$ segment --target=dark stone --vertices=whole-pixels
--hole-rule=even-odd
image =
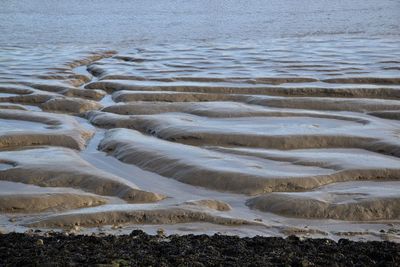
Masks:
[[[0,236],[0,266],[91,266],[95,265],[122,266],[400,266],[400,244],[386,241],[380,242],[356,242],[341,238],[337,243],[327,239],[306,239],[302,240],[294,236],[286,238],[256,236],[252,238],[247,237],[241,238],[234,236],[215,235],[211,236],[203,235],[169,236],[164,239],[157,236],[148,235],[142,231],[136,230],[129,235],[115,236],[85,236],[81,235],[67,236],[57,232],[46,236],[41,236],[12,233]],[[37,240],[42,239],[44,244],[37,246]]]

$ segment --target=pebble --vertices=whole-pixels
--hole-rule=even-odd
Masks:
[[[111,229],[113,230],[120,229],[123,227],[120,225],[115,224],[113,225],[112,225]]]
[[[157,236],[161,237],[165,237],[166,235],[165,230],[162,228],[158,228],[157,231]]]
[[[55,233],[53,237],[40,239],[26,235],[13,233],[0,236],[0,266],[24,266],[31,263],[40,266],[46,266],[50,261],[53,265],[70,266],[68,265],[91,266],[102,264],[121,266],[223,266],[264,266],[268,263],[281,266],[346,266],[350,265],[367,266],[379,265],[384,266],[397,266],[400,261],[400,244],[392,242],[356,242],[344,239],[340,239],[338,243],[325,239],[306,239],[302,241],[297,237],[293,236],[286,238],[257,236],[252,238],[240,238],[236,236],[216,235],[211,236],[198,235],[175,236],[168,242],[159,242],[161,237],[148,235],[140,230],[135,230],[129,235],[122,235],[117,238],[85,236],[65,236],[61,233]],[[56,247],[58,253],[54,253]],[[80,259],[77,265],[76,259]]]

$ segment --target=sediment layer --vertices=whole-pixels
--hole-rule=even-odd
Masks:
[[[71,227],[72,226],[77,225],[85,227],[94,227],[104,225],[137,224],[172,224],[196,222],[202,222],[232,226],[249,225],[262,225],[258,223],[244,220],[218,216],[205,212],[182,208],[166,208],[162,209],[140,210],[115,211],[83,213],[82,214],[76,213],[64,214],[51,216],[40,221],[29,224],[30,227],[59,228]]]
[[[237,47],[170,49],[164,47],[136,49],[131,53],[108,51],[86,52],[76,48],[42,51],[19,48],[27,53],[9,50],[14,63],[10,66],[0,63],[0,181],[15,189],[15,194],[7,194],[7,186],[0,190],[0,215],[5,222],[10,218],[11,227],[46,227],[59,228],[79,225],[90,227],[112,225],[114,229],[131,225],[184,224],[178,229],[188,229],[200,222],[207,231],[207,222],[216,227],[236,225],[234,232],[248,232],[253,225],[274,225],[275,233],[285,234],[341,236],[341,232],[332,229],[360,227],[349,231],[361,237],[396,239],[396,226],[388,233],[381,234],[380,230],[399,220],[398,180],[400,176],[400,132],[398,123],[400,106],[400,86],[396,68],[397,61],[378,53],[369,54],[361,51],[365,59],[350,58],[331,49],[340,59],[326,61],[326,42],[319,51],[301,51],[310,57],[289,58],[277,50],[243,49]],[[320,224],[308,219],[335,219],[334,224]],[[371,232],[362,223],[374,222]]]
[[[312,219],[330,219],[356,221],[391,220],[398,220],[400,217],[400,199],[398,192],[400,184],[397,182],[354,182],[350,183],[345,183],[323,187],[314,191],[305,193],[271,193],[259,196],[249,200],[246,204],[251,208],[274,213],[284,216]]]
[[[121,115],[102,112],[90,112],[85,115],[94,125],[105,128],[116,128],[120,127],[133,129],[170,141],[199,146],[204,145],[237,146],[280,149],[284,150],[308,148],[360,148],[390,155],[400,155],[400,144],[392,131],[381,132],[381,122],[375,123],[371,120],[349,116],[331,115],[312,113],[293,113],[268,116],[225,118],[212,118],[179,113],[154,115]]]
[[[88,139],[93,135],[93,131],[84,128],[73,118],[66,115],[59,115],[42,112],[37,112],[17,110],[8,110],[0,109],[0,115],[1,123],[5,126],[13,121],[20,122],[17,127],[10,129],[6,128],[0,129],[0,148],[45,145],[62,146],[75,149],[83,149],[85,146]],[[30,127],[29,122],[37,124]],[[26,126],[23,125],[25,121]]]
[[[350,168],[343,168],[338,171],[333,168],[321,168],[318,163],[306,165],[284,163],[273,160],[215,152],[202,148],[165,141],[143,135],[136,131],[121,129],[107,131],[105,139],[101,141],[99,148],[124,162],[136,165],[144,169],[152,171],[164,176],[173,178],[185,183],[225,191],[249,194],[278,191],[298,191],[310,189],[326,184],[342,181],[380,179],[397,179],[400,172],[397,158],[392,158],[392,163],[381,160],[381,166],[365,166],[361,167],[356,164]],[[374,156],[379,158],[379,153]]]
[[[163,199],[163,195],[140,190],[137,186],[116,176],[97,169],[85,161],[75,152],[68,149],[48,147],[48,148],[29,149],[13,151],[4,151],[0,152],[0,162],[6,163],[9,166],[0,170],[0,180],[10,181],[36,185],[44,187],[69,187],[100,195],[118,197],[133,203],[154,202]]]
[[[107,203],[106,199],[92,195],[87,195],[81,194],[81,195],[69,193],[56,193],[28,194],[9,195],[0,195],[0,212],[5,213],[26,213],[49,212],[49,211],[54,212],[88,207],[102,205]]]
[[[128,80],[121,79],[117,80],[103,80],[91,83],[84,87],[88,89],[101,89],[111,93],[117,91],[154,91],[203,93],[226,94],[262,95],[281,96],[299,96],[332,97],[343,97],[366,98],[378,98],[397,99],[400,97],[400,93],[399,89],[393,88],[387,88],[381,87],[377,88],[373,88],[366,86],[364,88],[356,87],[357,88],[349,87],[332,88],[316,87],[317,86],[309,87],[260,87],[248,86],[244,87],[238,86],[217,86],[206,84],[204,86],[198,85],[162,85],[158,86],[146,85],[136,85],[135,83]]]

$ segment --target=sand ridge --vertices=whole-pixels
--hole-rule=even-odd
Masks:
[[[37,112],[17,110],[10,110],[0,109],[0,119],[3,119],[2,123],[6,125],[11,120],[20,121],[21,129],[16,128],[13,132],[6,128],[0,131],[0,147],[14,147],[40,145],[49,145],[62,146],[77,149],[83,149],[85,146],[88,139],[93,135],[93,131],[84,128],[73,118],[66,115],[59,115],[42,112]],[[22,122],[31,122],[43,125],[42,129],[35,127],[35,129],[30,129],[28,125],[25,129]]]
[[[152,193],[140,190],[137,186],[118,177],[95,168],[95,167],[84,161],[75,151],[64,148],[46,147],[45,148],[29,149],[13,151],[0,152],[0,160],[9,164],[8,168],[0,170],[0,179],[3,180],[38,185],[44,187],[68,187],[75,188],[98,195],[118,197],[132,203],[154,202],[166,198],[161,194]]]
[[[251,199],[246,203],[249,207],[267,212],[272,212],[286,216],[316,219],[336,219],[354,221],[393,220],[398,220],[400,217],[400,199],[398,193],[399,182],[370,182],[366,183],[354,182],[342,183],[344,184],[331,185],[318,189],[307,194],[301,193],[274,193],[262,195]],[[371,193],[371,189],[365,186],[367,183],[374,188]]]
[[[392,164],[385,163],[385,157],[381,158],[381,165],[372,166],[364,165],[348,165],[327,167],[319,163],[299,164],[295,161],[292,166],[289,159],[287,164],[280,163],[275,159],[268,159],[262,160],[258,158],[222,153],[192,146],[168,142],[143,135],[136,131],[124,129],[114,129],[108,131],[99,146],[100,149],[114,156],[120,160],[180,181],[194,185],[225,191],[248,194],[257,194],[265,192],[284,191],[298,191],[316,188],[325,184],[342,181],[380,179],[392,180],[397,179],[400,172],[398,158],[392,158]],[[372,154],[378,159],[380,154]]]
[[[27,194],[21,186],[13,195],[1,193],[0,227],[34,228],[109,227],[114,230],[136,226],[150,229],[164,225],[178,232],[208,232],[218,229],[227,233],[321,236],[337,237],[346,232],[359,233],[360,237],[396,240],[396,223],[399,219],[397,190],[400,173],[400,150],[398,117],[400,89],[393,63],[387,62],[384,52],[391,47],[380,46],[380,51],[369,54],[362,50],[363,58],[356,58],[330,49],[332,60],[323,59],[329,42],[314,50],[302,49],[303,58],[286,58],[281,48],[269,52],[262,49],[233,47],[178,48],[165,46],[120,51],[102,50],[91,52],[76,48],[50,50],[48,56],[28,48],[25,54],[11,53],[15,61],[11,69],[0,62],[0,183],[37,187]]]
[[[88,195],[82,195],[67,193],[48,193],[46,194],[32,194],[10,195],[0,195],[0,212],[5,213],[33,213],[51,211],[61,211],[70,209],[74,209],[102,205],[108,202],[104,198]]]
[[[85,213],[81,214],[77,213],[70,213],[51,216],[36,222],[29,223],[29,226],[34,227],[56,228],[59,227],[70,227],[76,225],[84,227],[93,227],[105,225],[141,224],[176,224],[194,222],[204,222],[232,226],[255,225],[263,227],[263,225],[259,223],[238,219],[218,216],[202,211],[198,211],[186,208],[177,208],[172,207],[168,208],[142,210],[138,209],[136,210],[97,212]]]
[[[205,145],[236,146],[282,149],[282,150],[308,148],[358,148],[391,155],[400,155],[400,148],[398,139],[395,134],[396,127],[388,126],[386,131],[381,131],[383,123],[377,120],[349,116],[333,115],[329,116],[323,113],[293,113],[277,114],[273,113],[269,116],[243,117],[213,118],[181,113],[172,113],[144,115],[123,115],[92,111],[85,114],[94,125],[104,128],[116,128],[120,127],[137,130],[143,133],[152,135],[165,140],[198,146]]]

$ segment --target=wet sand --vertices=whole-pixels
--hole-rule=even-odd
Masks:
[[[338,240],[344,238],[360,241],[400,241],[400,67],[399,2],[389,0],[359,0],[336,2],[322,0],[224,1],[134,1],[52,1],[51,5],[39,0],[3,1],[0,16],[0,232],[56,231],[66,234],[128,234],[139,228],[152,235],[161,227],[168,234],[221,234],[245,237],[263,236],[286,237],[290,235]],[[23,242],[31,237],[12,235],[2,237]],[[373,248],[378,249],[391,243],[378,243]],[[227,242],[231,237],[219,237]]]
[[[327,42],[310,43],[311,52],[297,51],[301,58],[297,61],[276,47],[271,47],[268,53],[259,46],[186,48],[170,46],[148,47],[142,51],[129,49],[118,51],[101,50],[83,51],[79,48],[58,51],[48,58],[30,48],[19,48],[20,53],[8,52],[15,62],[12,68],[3,65],[0,83],[0,186],[0,226],[3,232],[23,232],[33,229],[86,233],[126,234],[138,227],[152,234],[161,226],[169,234],[207,234],[220,233],[243,236],[289,236],[322,237],[336,240],[345,237],[356,240],[400,240],[400,197],[398,193],[400,170],[400,123],[396,115],[400,107],[400,84],[398,71],[386,67],[395,65],[400,54],[391,41],[373,40],[368,53],[353,43],[355,52],[348,54]],[[365,56],[356,59],[357,51]],[[270,70],[261,75],[261,68]]]

